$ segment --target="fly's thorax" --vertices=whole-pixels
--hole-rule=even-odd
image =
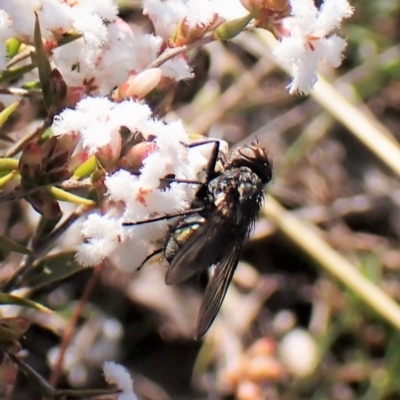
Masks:
[[[226,218],[231,219],[233,224],[247,226],[253,223],[259,212],[262,203],[263,195],[263,183],[259,176],[253,172],[249,167],[241,167],[228,170],[210,183],[210,187],[213,191],[214,203],[217,208]]]
[[[205,221],[205,218],[200,215],[196,213],[188,216],[179,221],[177,225],[172,229],[168,238],[165,245],[164,255],[168,262],[172,261],[182,246],[193,234]]]

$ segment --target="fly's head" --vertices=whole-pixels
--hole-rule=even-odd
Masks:
[[[269,159],[263,146],[257,143],[253,143],[250,145],[246,145],[238,146],[232,150],[225,165],[225,170],[232,168],[248,167],[249,169],[259,177],[263,184],[268,183],[272,178],[272,161]]]

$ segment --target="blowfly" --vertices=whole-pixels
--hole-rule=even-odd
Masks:
[[[142,265],[155,254],[162,252],[169,264],[166,276],[166,285],[181,283],[198,272],[213,266],[213,272],[207,285],[197,320],[196,337],[199,338],[204,335],[214,320],[221,306],[238,263],[241,249],[259,214],[264,195],[264,187],[272,178],[272,164],[263,147],[259,143],[237,146],[226,156],[219,154],[219,145],[216,141],[206,171],[206,180],[200,184],[191,208],[183,212],[154,218],[138,222],[125,222],[125,226],[137,225],[182,216],[177,224],[172,227],[163,249],[157,250],[151,254],[143,261]]]
[[[263,147],[257,143],[249,145],[236,146],[225,159],[218,155],[218,143],[215,147],[207,171],[207,179],[198,189],[195,201],[184,217],[172,228],[163,251],[169,265],[166,275],[166,284],[170,285],[180,283],[198,272],[213,266],[213,272],[208,282],[198,316],[196,335],[197,339],[204,335],[214,320],[221,306],[238,263],[242,245],[248,236],[259,214],[264,195],[264,187],[272,178],[272,164]],[[216,168],[217,160],[220,165]]]

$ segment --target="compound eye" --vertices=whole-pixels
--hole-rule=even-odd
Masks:
[[[266,158],[265,154],[262,148],[258,147],[259,148],[256,148],[252,146],[248,146],[241,148],[239,151],[241,156],[249,162],[256,162],[262,159]]]

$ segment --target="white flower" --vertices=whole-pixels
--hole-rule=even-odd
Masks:
[[[168,0],[164,1],[156,0],[143,0],[143,14],[148,15],[153,23],[156,33],[165,40],[169,39],[180,22],[185,18],[188,26],[193,27],[207,25],[212,22],[216,15],[228,20],[240,18],[248,14],[247,10],[242,6],[239,0],[190,0],[186,1],[178,0]]]
[[[226,20],[232,20],[242,18],[248,14],[248,11],[244,8],[239,0],[229,0],[229,2],[225,0],[213,0],[215,10],[218,15]]]
[[[179,22],[183,19],[187,11],[186,5],[181,1],[143,0],[143,14],[148,15],[153,23],[156,34],[166,40],[168,40],[171,36]]]
[[[215,17],[216,13],[215,12],[215,8],[213,2],[205,0],[188,0],[187,5],[187,11],[185,17],[186,22],[189,27],[193,28],[204,25],[208,25],[212,22]]]
[[[120,392],[118,395],[118,400],[139,400],[133,390],[133,382],[131,377],[126,368],[121,365],[111,361],[108,361],[103,363],[103,370],[105,378],[108,383],[116,384]]]
[[[12,21],[9,15],[5,11],[0,9],[0,72],[6,68],[7,62],[5,41],[9,38],[13,36],[13,30],[11,27]]]
[[[83,148],[91,154],[95,153],[100,149],[106,146],[112,146],[118,148],[120,140],[120,135],[119,131],[122,125],[128,127],[131,131],[135,131],[139,123],[149,117],[151,112],[149,107],[136,101],[129,100],[119,103],[115,103],[104,97],[87,97],[78,103],[75,110],[67,109],[55,117],[52,130],[55,135],[70,134],[80,134]]]
[[[122,228],[118,221],[107,216],[101,216],[97,214],[90,214],[82,226],[81,235],[86,238],[86,242],[79,245],[76,258],[79,263],[84,266],[93,266],[99,264],[111,253],[116,249],[119,243],[118,238],[120,237]]]
[[[293,78],[289,86],[289,93],[299,92],[306,94],[311,90],[317,79],[316,72],[318,61],[322,59],[337,68],[341,64],[343,51],[346,46],[346,42],[343,38],[331,33],[335,29],[339,27],[342,19],[350,17],[354,11],[347,0],[325,0],[319,11],[315,6],[313,0],[290,0],[293,15],[281,21],[280,31],[283,36],[279,44],[273,52],[279,62],[290,70]]]
[[[180,80],[189,79],[193,77],[194,75],[192,72],[190,67],[182,57],[175,57],[169,60],[168,60],[160,66],[160,68],[164,76],[168,77],[177,81]]]

